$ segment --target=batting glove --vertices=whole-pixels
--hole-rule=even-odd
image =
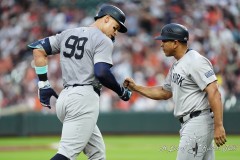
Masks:
[[[48,80],[46,81],[39,81],[38,84],[38,88],[39,88],[38,92],[38,96],[42,105],[42,106],[47,107],[50,109],[51,109],[50,103],[50,99],[53,95],[56,98],[58,98],[58,96],[56,92],[52,89],[50,84]]]
[[[132,92],[128,89],[123,87],[121,88],[122,90],[122,95],[118,97],[120,97],[123,101],[128,101],[130,98],[132,94]]]

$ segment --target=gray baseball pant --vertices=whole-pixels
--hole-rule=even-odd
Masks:
[[[214,149],[213,139],[214,135],[214,126],[213,115],[207,110],[207,111],[202,113],[198,116],[190,119],[184,123],[182,125],[180,131],[180,140],[177,157],[177,160],[215,160]]]
[[[91,85],[86,86],[80,86],[74,87],[70,86],[62,90],[56,103],[56,111],[58,119],[63,123],[61,139],[58,150],[58,153],[63,155],[67,157],[71,160],[75,160],[79,154],[83,151],[87,155],[89,160],[106,160],[105,149],[105,145],[100,131],[96,124],[98,119],[99,111],[99,97]]]

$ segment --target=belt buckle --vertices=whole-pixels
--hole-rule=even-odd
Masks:
[[[184,116],[179,119],[180,122],[183,123],[184,123],[191,118],[190,115],[191,114],[188,114]]]
[[[190,117],[191,119],[190,114],[186,114],[188,115],[183,116],[183,123],[190,119]]]

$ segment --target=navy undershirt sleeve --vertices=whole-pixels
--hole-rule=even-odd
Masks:
[[[102,85],[112,90],[118,94],[119,95],[123,94],[122,93],[122,90],[120,85],[116,80],[116,79],[112,73],[110,69],[112,66],[112,65],[107,63],[101,62],[94,64],[94,71],[95,77],[99,80]]]

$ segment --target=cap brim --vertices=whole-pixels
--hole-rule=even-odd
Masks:
[[[127,28],[126,27],[123,23],[119,22],[120,26],[120,29],[118,31],[122,33],[126,33],[127,32]]]

